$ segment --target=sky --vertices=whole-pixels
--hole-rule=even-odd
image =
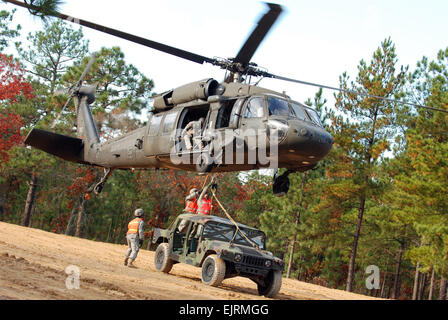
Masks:
[[[448,9],[448,1],[444,0],[356,0],[322,0],[316,1],[294,0],[273,1],[282,5],[284,12],[259,47],[252,60],[272,73],[286,77],[338,87],[340,75],[346,71],[352,79],[356,78],[357,67],[361,59],[368,61],[384,39],[390,37],[395,44],[399,65],[409,65],[412,70],[418,61],[424,56],[434,59],[439,50],[448,47],[448,20],[446,16]],[[101,24],[208,57],[234,57],[255,27],[258,20],[267,9],[265,3],[255,0],[144,0],[129,0],[125,1],[111,0],[66,0],[60,12],[76,17]],[[155,91],[159,93],[188,83],[206,78],[214,78],[222,82],[225,71],[207,64],[201,65],[95,31],[84,28],[85,37],[90,40],[90,51],[98,51],[101,47],[121,46],[127,60],[155,82]],[[286,93],[296,100],[302,102],[314,96],[317,88],[271,79],[262,79],[260,86]],[[23,37],[28,33],[41,28],[40,19],[30,16],[26,9],[18,8],[15,21],[21,24]],[[323,95],[334,104],[333,92],[325,90]],[[0,2],[0,9],[9,9],[15,6]]]

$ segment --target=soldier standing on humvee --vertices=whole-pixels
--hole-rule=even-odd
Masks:
[[[133,263],[137,256],[140,247],[142,246],[144,238],[144,224],[143,217],[144,213],[143,209],[140,208],[135,210],[134,214],[136,218],[131,221],[128,225],[128,231],[126,236],[128,247],[127,251],[125,256],[124,265],[132,268],[136,268]]]
[[[208,192],[209,188],[215,186],[215,185],[212,180],[212,182],[205,187],[202,191],[200,196],[197,201],[197,214],[210,215],[212,208],[212,200]]]

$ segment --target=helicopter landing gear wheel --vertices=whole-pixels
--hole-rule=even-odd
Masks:
[[[289,190],[290,186],[290,181],[288,177],[289,173],[291,173],[290,171],[286,171],[286,172],[279,176],[275,175],[274,177],[273,188],[273,194],[279,197],[286,195]]]
[[[197,157],[196,162],[196,171],[200,173],[207,173],[211,171],[214,165],[214,162],[212,158],[208,152],[203,152]]]

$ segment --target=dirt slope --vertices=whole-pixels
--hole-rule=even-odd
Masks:
[[[225,280],[219,288],[202,285],[200,269],[182,264],[176,264],[170,274],[164,274],[156,271],[153,265],[154,252],[141,250],[136,261],[137,269],[129,269],[122,264],[126,247],[122,245],[109,244],[50,233],[35,229],[27,228],[0,222],[0,299],[163,299],[167,300],[176,299],[265,299],[257,295],[256,286],[252,281],[239,277]],[[370,299],[370,297],[322,287],[289,279],[283,279],[283,284],[278,299]],[[67,276],[65,270],[70,264],[80,268],[80,290],[68,290],[65,284]]]

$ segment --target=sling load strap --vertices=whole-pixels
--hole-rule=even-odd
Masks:
[[[208,174],[205,179],[202,185],[201,191],[202,190],[203,190],[211,174]]]
[[[238,232],[252,245],[255,249],[260,250],[258,245],[256,244],[245,235],[243,231],[242,232],[238,225],[230,215],[221,203],[217,197],[213,189],[211,191],[214,197],[218,204],[229,219],[236,227],[236,232],[235,232],[233,237],[229,244],[233,242]]]

